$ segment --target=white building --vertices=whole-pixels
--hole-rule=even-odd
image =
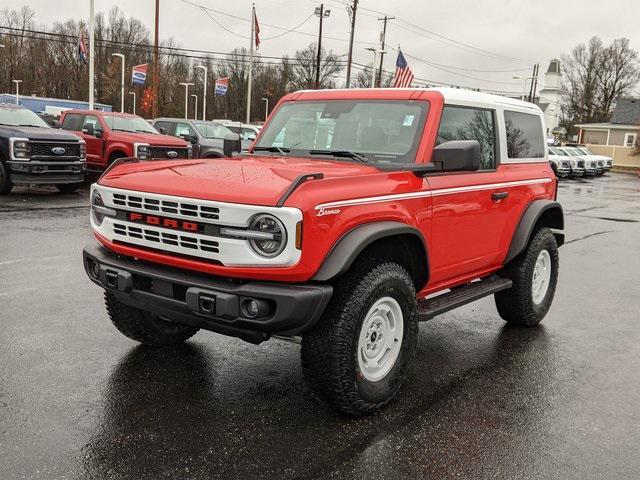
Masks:
[[[562,77],[560,63],[558,59],[551,60],[545,76],[544,87],[539,94],[539,107],[543,110],[545,117],[545,121],[547,129],[547,133],[551,133],[559,125],[560,115],[561,83]]]

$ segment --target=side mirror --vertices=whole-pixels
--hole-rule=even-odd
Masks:
[[[164,135],[168,134],[167,133],[167,129],[164,127],[160,127],[159,130],[160,133]]]
[[[61,127],[61,123],[57,120],[53,120],[51,123],[51,125],[53,128],[60,129]]]
[[[90,124],[88,123],[84,125],[82,129],[82,132],[88,135],[93,136],[95,135],[94,127],[93,124]]]
[[[476,171],[480,169],[481,153],[481,148],[479,142],[475,140],[455,140],[445,142],[438,146],[433,150],[432,163],[438,166],[441,171]]]
[[[241,135],[235,134],[232,135],[227,135],[223,140],[223,153],[225,157],[232,157],[235,152],[242,152],[242,144],[240,136]]]
[[[103,136],[103,131],[101,130],[94,130],[94,136],[97,138],[102,138]]]
[[[255,141],[256,137],[256,135],[255,134],[251,134],[247,136],[246,140],[251,141]]]

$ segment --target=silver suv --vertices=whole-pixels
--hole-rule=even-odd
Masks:
[[[149,122],[161,133],[182,138],[193,145],[193,158],[220,158],[225,156],[224,147],[225,139],[237,139],[237,135],[233,133],[230,129],[220,123],[208,121],[195,120],[172,118],[159,118]]]

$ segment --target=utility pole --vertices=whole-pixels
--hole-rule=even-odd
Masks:
[[[346,81],[346,88],[350,87],[351,74],[351,70],[353,51],[354,36],[355,30],[356,19],[356,15],[358,4],[358,0],[353,0],[353,4],[350,8],[351,20],[351,27],[349,43],[348,60],[347,64]]]
[[[94,106],[95,88],[94,84],[95,80],[94,63],[95,31],[95,0],[90,0],[89,30],[89,101],[89,110],[94,110]]]
[[[153,81],[152,89],[153,91],[152,114],[153,118],[158,118],[159,79],[159,16],[160,0],[156,0],[155,4],[155,21],[154,44],[154,58]]]
[[[383,21],[383,30],[381,34],[381,47],[379,68],[377,76],[377,86],[380,87],[382,78],[383,66],[383,62],[385,51],[385,43],[387,24],[388,20],[392,20],[396,17],[389,17],[385,15],[383,18],[378,18],[379,21]]]
[[[533,91],[532,102],[535,103],[535,100],[537,88],[538,79],[539,71],[539,64],[536,64],[536,69],[533,82]]]
[[[320,7],[316,7],[315,14],[320,17],[319,26],[319,32],[317,53],[316,66],[315,89],[319,89],[320,87],[321,56],[322,41],[323,19],[325,17],[329,17],[331,10],[324,10],[324,4],[321,3]]]
[[[528,101],[531,102],[533,101],[534,87],[534,81],[532,81],[530,87],[528,98]],[[532,79],[532,80],[536,78],[538,73],[539,64],[535,64],[533,68]]]

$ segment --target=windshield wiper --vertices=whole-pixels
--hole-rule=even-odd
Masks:
[[[336,157],[345,157],[354,159],[359,161],[362,163],[368,163],[368,158],[364,155],[360,153],[346,150],[311,150],[308,152],[312,155],[330,155]]]
[[[262,151],[275,152],[284,155],[290,151],[290,149],[285,147],[269,146],[257,146],[253,148],[253,151]]]

